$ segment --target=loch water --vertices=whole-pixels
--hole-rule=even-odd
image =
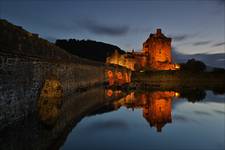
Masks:
[[[15,125],[7,128],[1,132],[0,141],[0,149],[55,149],[68,150],[72,149],[81,150],[88,150],[92,149],[101,150],[122,150],[126,149],[133,150],[145,150],[150,149],[163,150],[168,149],[181,150],[224,150],[225,146],[225,94],[217,91],[193,89],[187,91],[165,90],[151,90],[145,91],[139,90],[127,91],[107,89],[103,87],[96,87],[83,92],[65,97],[60,104],[55,104],[51,102],[39,107],[44,107],[38,109],[36,113],[19,122]]]

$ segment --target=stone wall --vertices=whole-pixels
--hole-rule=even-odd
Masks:
[[[63,105],[59,108],[60,112],[58,115],[58,120],[50,127],[42,126],[38,121],[35,115],[33,115],[25,120],[20,122],[9,128],[0,133],[4,136],[0,136],[0,149],[15,150],[13,149],[22,150],[28,150],[33,149],[31,150],[56,149],[60,149],[61,146],[65,141],[67,137],[73,128],[86,116],[90,115],[97,110],[101,109],[102,106],[106,105],[110,105],[114,100],[118,100],[124,96],[122,93],[119,95],[111,97],[107,97],[104,87],[94,87],[85,92],[79,93],[73,93],[72,95],[64,97],[62,100]],[[53,110],[49,110],[50,113],[55,113],[51,111]]]
[[[105,76],[105,64],[85,59],[71,54],[44,39],[38,37],[38,35],[27,31],[21,27],[12,24],[5,20],[0,19],[0,93],[0,129],[17,120],[21,120],[21,119],[37,110],[37,101],[41,99],[39,105],[45,104],[45,98],[54,98],[53,102],[59,98],[75,93],[86,90],[89,88],[98,84],[103,84],[108,79]],[[49,113],[44,111],[47,109],[39,109],[44,113],[48,114]],[[119,68],[119,70],[127,70],[123,68]],[[54,110],[56,107],[52,107]]]
[[[78,91],[86,89],[97,84],[101,84],[105,82],[104,69],[104,65],[99,65],[88,63],[79,62],[79,60],[75,61],[78,63],[61,62],[53,61],[47,61],[43,59],[39,59],[31,57],[22,57],[4,53],[0,53],[0,123],[0,129],[5,126],[12,123],[14,121],[19,120],[23,118],[32,112],[36,111],[36,107],[37,99],[39,98],[40,92],[45,82],[53,77],[60,83],[62,88],[63,94],[65,96],[69,95]]]

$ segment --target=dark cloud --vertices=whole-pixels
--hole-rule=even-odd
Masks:
[[[37,0],[40,1],[54,1],[52,2],[59,1],[60,3],[60,1],[64,2],[65,1],[72,1],[70,0]],[[207,0],[209,1],[221,3],[224,3],[225,1],[225,0]],[[190,0],[193,1],[199,2],[203,2],[206,0]],[[170,2],[172,0],[156,0],[159,1],[165,2],[168,1]],[[118,0],[121,1],[137,1],[135,0]],[[17,0],[1,0],[4,1],[19,1]],[[23,1],[38,1],[36,0],[20,0]],[[73,0],[73,1],[77,2],[75,1],[79,2],[81,0]],[[82,0],[85,1],[91,1],[89,0]],[[105,0],[108,1],[113,1],[111,0]],[[148,0],[151,1],[156,1],[154,0]]]
[[[197,123],[199,122],[186,116],[176,114],[176,115],[173,116],[173,120],[176,121],[188,123],[186,122],[193,122]]]
[[[193,43],[194,46],[206,45],[212,42],[210,41],[201,41]]]
[[[179,42],[184,41],[197,36],[200,34],[198,33],[193,33],[189,34],[179,34],[169,35],[170,38],[171,36],[173,40],[177,42]]]
[[[214,0],[216,1],[220,4],[224,4],[225,2],[225,0]]]
[[[78,25],[82,28],[90,32],[98,35],[102,35],[117,36],[121,36],[127,34],[130,28],[129,26],[125,25],[107,25],[99,22],[95,20],[87,19],[86,20],[82,20],[78,21]]]
[[[214,110],[214,112],[218,114],[225,115],[225,111],[218,110]]]
[[[216,43],[212,45],[212,47],[216,47],[220,46],[225,45],[225,42],[218,42],[220,43]]]
[[[101,130],[116,129],[122,129],[120,130],[128,129],[128,124],[123,120],[115,119],[111,119],[113,120],[101,121],[95,122],[87,126],[86,130],[90,131],[91,132],[95,132]]]
[[[174,115],[173,118],[173,120],[176,120],[182,122],[189,122],[190,120],[190,119],[184,116],[180,115]]]
[[[176,41],[182,41],[187,39],[188,37],[188,35],[174,35],[176,36],[172,36],[172,40],[173,39]]]
[[[211,116],[211,114],[207,112],[201,111],[194,111],[194,113],[200,115]]]

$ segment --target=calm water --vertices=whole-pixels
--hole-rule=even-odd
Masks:
[[[42,99],[45,103],[39,103],[37,112],[26,119],[0,132],[0,149],[7,150],[30,150],[45,149],[52,150],[56,149],[67,150],[73,149],[80,150],[88,150],[92,149],[101,150],[113,150],[117,149],[122,150],[128,149],[139,150],[151,149],[162,150],[168,149],[181,150],[191,149],[196,150],[224,150],[225,146],[225,97],[224,93],[219,91],[215,92],[195,89],[175,91],[165,91],[160,90],[124,92],[117,90],[104,89],[103,87],[97,87],[87,91],[67,97],[55,103],[55,99]],[[218,92],[221,94],[213,94]]]
[[[215,95],[210,91],[203,91],[203,96],[197,96],[189,98],[181,98],[179,93],[171,91],[155,91],[153,92],[133,92],[118,100],[113,102],[110,106],[112,110],[85,117],[77,124],[69,134],[61,148],[62,150],[73,149],[119,149],[123,150],[126,149],[186,149],[211,150],[223,150],[225,146],[225,139],[224,135],[225,123],[225,104],[224,95]],[[111,90],[108,95],[112,96]]]

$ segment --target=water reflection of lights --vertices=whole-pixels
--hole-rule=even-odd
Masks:
[[[114,103],[115,110],[123,106],[129,109],[129,108],[134,109],[142,109],[143,113],[143,117],[144,117],[151,127],[155,127],[157,130],[157,132],[161,132],[162,128],[168,123],[172,123],[172,103],[173,97],[178,97],[181,95],[177,92],[171,91],[151,91],[153,92],[138,93],[132,92],[115,102]]]
[[[177,92],[175,92],[175,96],[178,97],[181,95]]]
[[[110,89],[108,90],[107,91],[107,96],[111,97],[113,95],[113,91]]]

